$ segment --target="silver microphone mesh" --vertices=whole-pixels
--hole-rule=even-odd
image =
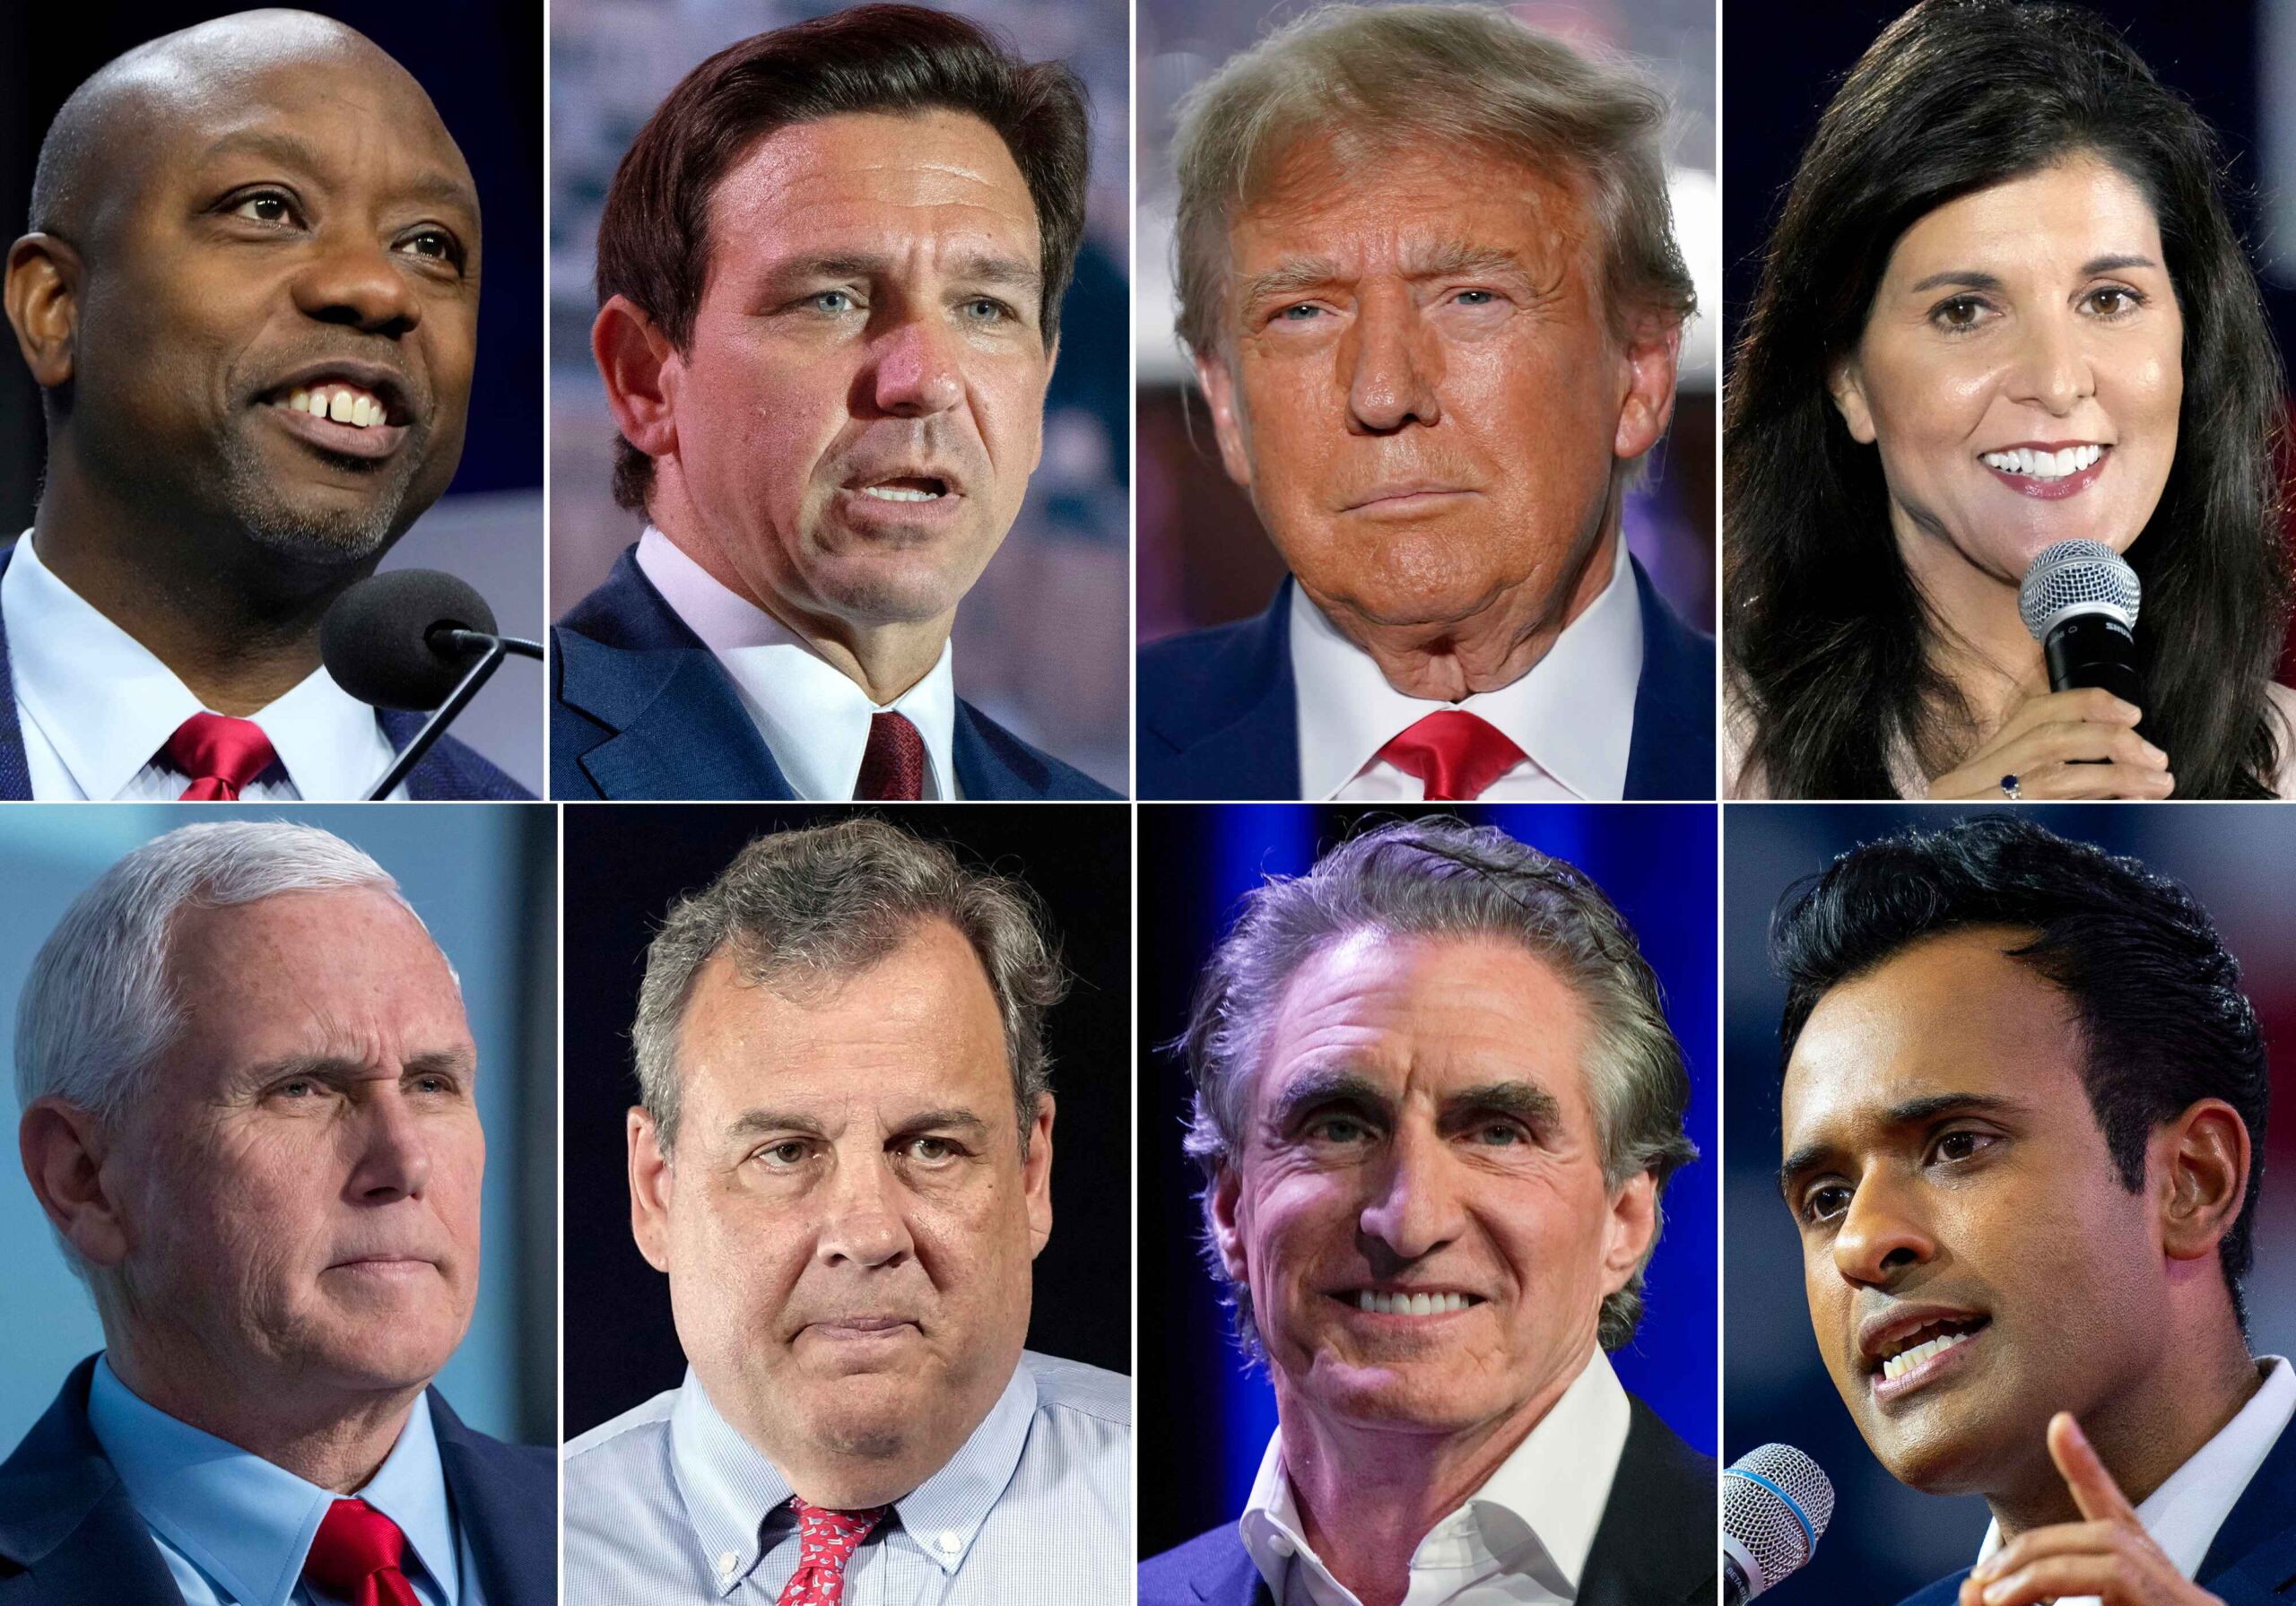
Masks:
[[[1724,1533],[1741,1546],[1762,1576],[1749,1581],[1756,1595],[1808,1562],[1832,1515],[1836,1496],[1828,1478],[1811,1458],[1793,1446],[1771,1442],[1747,1454],[1724,1471]]]
[[[2070,612],[2107,612],[2133,630],[2138,615],[2141,594],[2139,579],[2131,567],[2107,544],[2093,540],[2075,539],[2054,543],[2035,557],[2020,587],[2019,609],[2024,625],[2037,640],[2045,640],[2049,631]]]

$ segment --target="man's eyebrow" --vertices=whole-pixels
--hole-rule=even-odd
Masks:
[[[1471,1087],[1446,1096],[1442,1101],[1445,1114],[1487,1114],[1510,1116],[1533,1125],[1551,1124],[1561,1118],[1561,1103],[1551,1092],[1533,1083],[1519,1080],[1509,1080]]]
[[[266,128],[243,128],[222,136],[208,146],[204,157],[209,161],[245,152],[310,173],[321,172],[326,163],[317,149],[294,134]],[[394,184],[394,193],[405,198],[465,211],[474,220],[479,214],[479,201],[474,190],[451,172],[428,166]]]
[[[883,254],[861,252],[829,252],[793,256],[774,264],[764,275],[769,284],[791,284],[827,279],[868,280],[886,276],[894,270],[893,259]],[[949,278],[988,286],[1041,291],[1044,275],[1037,266],[1019,258],[995,253],[974,253],[957,257],[949,264]]]
[[[1252,306],[1272,299],[1287,299],[1344,276],[1337,264],[1329,258],[1292,258],[1247,280],[1242,287],[1240,305]]]
[[[249,1065],[244,1073],[248,1081],[266,1081],[298,1077],[339,1081],[368,1079],[372,1068],[370,1060],[322,1051],[289,1054]],[[398,1076],[448,1074],[468,1080],[477,1073],[475,1050],[457,1046],[423,1051],[407,1057],[400,1065]]]
[[[960,1106],[947,1108],[925,1111],[905,1118],[895,1128],[896,1136],[938,1130],[952,1130],[975,1133],[986,1133],[989,1124],[972,1111]]]
[[[1288,1125],[1304,1109],[1328,1105],[1346,1105],[1368,1111],[1383,1112],[1391,1107],[1391,1099],[1378,1083],[1358,1072],[1334,1067],[1306,1070],[1287,1082],[1273,1102],[1267,1115],[1268,1123],[1279,1129]]]
[[[1961,1114],[1984,1114],[2014,1117],[2030,1116],[2031,1107],[2022,1101],[2004,1096],[1963,1092],[1942,1092],[1906,1100],[1881,1111],[1878,1124],[1886,1129],[1924,1125],[1944,1116]],[[1781,1197],[1790,1197],[1792,1184],[1831,1158],[1838,1146],[1822,1142],[1805,1145],[1789,1154],[1778,1171],[1777,1181]]]
[[[744,1112],[726,1124],[724,1133],[730,1138],[768,1133],[790,1133],[818,1137],[825,1135],[826,1128],[813,1116],[763,1108],[753,1108]]]
[[[1472,245],[1460,239],[1443,242],[1422,255],[1414,255],[1406,268],[1406,276],[1414,280],[1462,274],[1524,273],[1528,270],[1518,256],[1506,247]]]

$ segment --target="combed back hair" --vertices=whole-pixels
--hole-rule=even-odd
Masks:
[[[2028,933],[2003,951],[2049,983],[2069,1000],[2084,1038],[2083,1085],[2118,1179],[2133,1193],[2145,1186],[2148,1142],[2154,1129],[2205,1098],[2222,1098],[2248,1126],[2252,1153],[2244,1207],[2220,1245],[2220,1262],[2236,1316],[2246,1325],[2240,1282],[2252,1263],[2254,1220],[2262,1181],[2269,1097],[2266,1051],[2257,1017],[2241,986],[2240,968],[2193,894],[2135,861],[2062,838],[2025,819],[1989,814],[1932,832],[1911,830],[1860,846],[1787,890],[1771,922],[1771,961],[1788,989],[1779,1032],[1781,1077],[1813,1010],[1831,988],[1866,975],[1921,940],[1980,926]]]
[[[2155,216],[2184,331],[2177,451],[2157,508],[2126,556],[2142,581],[2144,613],[2136,645],[2148,736],[2173,758],[2179,797],[2266,797],[2279,757],[2267,697],[2287,619],[2288,561],[2281,531],[2283,385],[2277,347],[2218,184],[2225,159],[2214,135],[2189,102],[2161,82],[2108,22],[2084,7],[2012,0],[1931,0],[1905,13],[1874,42],[1829,104],[1786,195],[1736,347],[1725,406],[1726,645],[1730,687],[1751,719],[1746,768],[1774,797],[1892,797],[1892,757],[1909,753],[1931,776],[1952,767],[1973,729],[1972,713],[1939,663],[1946,631],[1903,565],[1877,448],[1852,439],[1829,390],[1833,373],[1857,352],[1893,248],[1913,223],[1949,202],[2084,155],[2102,160],[2138,187]]]
[[[170,967],[175,923],[186,909],[231,907],[291,892],[371,887],[413,913],[392,876],[361,849],[317,827],[274,820],[231,820],[180,826],[125,855],[75,899],[39,949],[18,1000],[14,1045],[16,1089],[21,1107],[50,1095],[109,1122],[117,1118],[175,1040],[183,1022]]]
[[[877,113],[907,116],[943,109],[978,117],[1000,135],[1027,184],[1038,222],[1042,282],[1040,334],[1050,347],[1085,227],[1091,137],[1082,81],[1061,62],[1022,62],[985,28],[963,17],[912,5],[879,4],[853,7],[746,39],[704,60],[676,85],[639,133],[611,182],[598,231],[595,288],[600,306],[619,294],[645,313],[680,352],[686,352],[712,265],[711,210],[718,184],[764,137],[786,127],[840,115]],[[622,507],[643,513],[652,475],[651,460],[624,439],[618,442],[613,492]]]
[[[675,902],[648,949],[633,1037],[642,1104],[654,1121],[664,1154],[673,1150],[681,1110],[680,1037],[695,977],[710,959],[724,951],[741,980],[792,998],[806,998],[884,959],[927,921],[945,921],[965,938],[979,960],[997,1004],[1024,1156],[1040,1095],[1050,1089],[1050,1065],[1043,1033],[1044,1015],[1065,993],[1067,982],[1037,896],[1020,881],[964,865],[951,848],[873,818],[853,818],[831,824],[771,834],[751,842],[710,885]]]
[[[1475,153],[1520,165],[1567,184],[1583,197],[1601,237],[1605,308],[1614,333],[1639,312],[1684,322],[1696,308],[1693,283],[1674,238],[1662,143],[1670,113],[1665,97],[1633,70],[1519,24],[1496,6],[1413,4],[1385,6],[1327,5],[1300,18],[1231,59],[1182,101],[1175,143],[1179,193],[1175,230],[1179,336],[1198,360],[1221,355],[1227,343],[1230,230],[1236,213],[1265,196],[1287,155],[1306,140],[1329,137],[1355,163],[1424,141],[1457,148],[1464,175]]]
[[[1248,896],[1238,921],[1213,954],[1195,994],[1187,1029],[1177,1044],[1195,1087],[1186,1150],[1205,1171],[1208,1263],[1229,1289],[1239,1340],[1248,1354],[1263,1355],[1247,1288],[1231,1280],[1209,1235],[1213,1188],[1244,1151],[1255,1081],[1266,1066],[1271,1031],[1292,978],[1309,959],[1355,934],[1511,942],[1552,968],[1585,1004],[1591,1030],[1585,1073],[1607,1185],[1613,1191],[1639,1172],[1651,1174],[1661,1198],[1669,1176],[1698,1154],[1683,1128],[1691,1087],[1681,1048],[1665,1017],[1660,985],[1616,907],[1580,871],[1492,829],[1433,816],[1375,827],[1327,853],[1304,876],[1271,878]],[[1606,1350],[1630,1341],[1643,1312],[1643,1265],[1603,1304],[1597,1331]]]

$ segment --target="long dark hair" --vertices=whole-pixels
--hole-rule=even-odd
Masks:
[[[2139,647],[2148,735],[2170,754],[2180,796],[2266,796],[2277,758],[2266,698],[2286,617],[2287,560],[2278,529],[2283,374],[2256,283],[2215,183],[2222,161],[2214,135],[2188,103],[2161,83],[2109,25],[2084,9],[2016,0],[1925,0],[1894,22],[1864,55],[1826,110],[1788,192],[1735,352],[1726,409],[1726,637],[1731,687],[1753,720],[1747,762],[1774,796],[1892,796],[1889,756],[1903,745],[1934,773],[1970,710],[1931,653],[1941,629],[1899,557],[1877,453],[1851,440],[1829,395],[1828,375],[1857,344],[1892,247],[1914,221],[1952,199],[2034,171],[2071,152],[2093,152],[2136,183],[2152,205],[2185,326],[2179,446],[2159,506],[2127,556],[2144,589]]]

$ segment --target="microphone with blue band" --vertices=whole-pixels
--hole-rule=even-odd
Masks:
[[[1811,1458],[1793,1446],[1774,1443],[1759,1446],[1725,1470],[1723,1524],[1724,1589],[1726,1606],[1744,1606],[1809,1561],[1833,1514],[1835,1497],[1831,1481]]]

